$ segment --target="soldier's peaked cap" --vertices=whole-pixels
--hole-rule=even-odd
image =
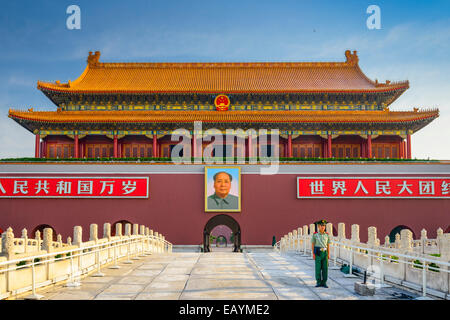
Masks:
[[[320,219],[317,223],[317,224],[322,225],[326,225],[327,223],[327,221],[323,219],[321,221]]]

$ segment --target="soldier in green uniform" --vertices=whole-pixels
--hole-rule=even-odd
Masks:
[[[312,237],[312,243],[313,257],[315,261],[315,277],[317,282],[316,287],[322,287],[329,288],[326,284],[328,273],[328,266],[330,238],[328,233],[325,232],[326,222],[325,220],[321,220],[317,222],[318,229],[319,231],[314,233]]]

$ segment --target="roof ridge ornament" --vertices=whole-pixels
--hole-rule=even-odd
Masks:
[[[101,56],[100,51],[95,51],[94,55],[91,50],[89,53],[88,59],[87,57],[87,62],[89,66],[94,66],[98,64],[99,62],[100,54]]]
[[[346,50],[345,53],[346,59],[346,63],[353,66],[358,64],[359,59],[356,50],[353,51],[353,54],[350,50]]]

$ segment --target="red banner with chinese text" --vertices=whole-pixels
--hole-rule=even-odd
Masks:
[[[383,177],[356,177],[352,178],[346,177],[331,177],[333,178],[311,177],[305,178],[301,177],[297,177],[297,198],[446,198],[450,199],[450,177],[444,178],[414,177],[401,178]]]
[[[53,177],[0,177],[0,198],[149,198],[149,177]]]

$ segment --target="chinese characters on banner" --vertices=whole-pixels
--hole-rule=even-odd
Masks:
[[[149,198],[149,177],[0,177],[0,198]]]
[[[450,198],[450,177],[444,178],[412,177],[402,178],[380,177],[363,177],[351,178],[347,177],[303,178],[297,177],[297,198]]]

